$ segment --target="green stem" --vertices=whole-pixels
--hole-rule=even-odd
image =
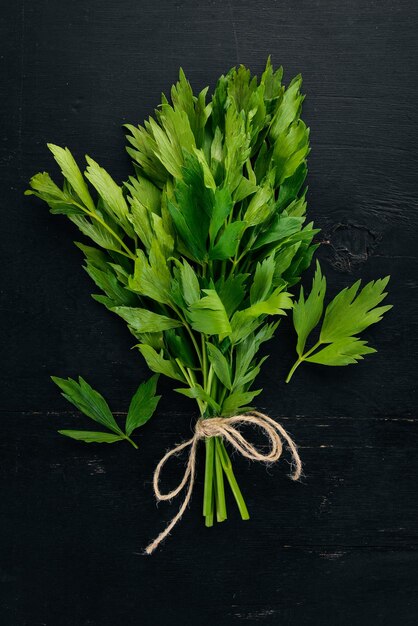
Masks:
[[[227,514],[225,496],[224,482],[223,477],[223,469],[221,459],[221,455],[220,446],[221,440],[218,436],[215,439],[215,464],[216,484],[216,499],[217,517],[217,521],[220,522],[227,520]]]
[[[207,351],[206,347],[205,338],[203,334],[201,336],[201,343],[202,363],[203,385],[204,389],[207,391],[206,387],[207,379]]]
[[[129,437],[130,436],[124,435],[124,438],[136,449],[138,449],[138,445]]]
[[[289,383],[294,373],[299,366],[304,360],[303,358],[298,358],[298,359],[294,364],[290,370],[287,377],[285,381],[287,383]]]
[[[301,363],[321,345],[321,341],[318,341],[313,347],[301,356],[299,357],[290,370],[287,377],[285,381],[287,383],[289,383],[294,373]]]
[[[234,473],[232,469],[232,465],[228,454],[225,448],[223,440],[220,440],[219,446],[220,452],[220,459],[226,476],[235,499],[242,518],[244,520],[248,520],[250,516],[245,502],[240,489],[236,480]]]
[[[202,355],[192,330],[190,326],[185,318],[180,311],[174,304],[170,304],[171,308],[175,311],[185,328],[189,335],[191,339],[197,355],[200,363],[201,367],[203,367],[202,359]]]
[[[204,485],[203,514],[206,519],[212,517],[212,524],[213,522],[213,481],[214,459],[214,438],[208,438],[205,440],[206,450],[205,473]]]

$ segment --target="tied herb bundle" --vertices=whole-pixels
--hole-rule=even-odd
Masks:
[[[101,293],[92,297],[125,320],[136,341],[136,347],[152,371],[176,380],[176,391],[196,401],[201,419],[230,418],[250,411],[260,389],[253,388],[265,358],[259,356],[260,346],[274,336],[282,316],[293,313],[297,359],[289,373],[287,383],[303,361],[336,367],[351,364],[376,351],[357,336],[370,325],[379,321],[390,306],[381,306],[388,277],[360,287],[360,281],[340,293],[325,307],[326,283],[318,263],[309,295],[293,296],[293,288],[310,265],[317,245],[313,241],[318,230],[306,219],[306,161],[309,150],[309,130],[301,118],[301,76],[294,78],[286,89],[282,82],[282,68],[274,71],[269,59],[260,80],[242,65],[221,76],[208,103],[206,88],[195,96],[183,72],[171,90],[171,103],[163,94],[161,105],[142,126],[127,125],[128,152],[133,162],[133,173],[121,186],[89,156],[83,175],[68,148],[48,145],[64,177],[63,187],[56,185],[45,171],[32,177],[28,191],[45,201],[53,214],[65,214],[95,246],[76,243],[85,256],[85,268]],[[104,398],[84,381],[54,379],[68,400],[110,432],[61,431],[64,435],[90,442],[131,441],[131,433],[149,419],[157,406],[156,377],[140,386],[131,403],[124,431],[117,425]],[[223,436],[205,435],[206,452],[203,511],[207,527],[227,517],[225,489],[229,486],[244,520],[250,516],[237,482]]]

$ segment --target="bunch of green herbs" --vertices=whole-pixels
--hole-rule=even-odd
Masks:
[[[326,283],[318,263],[309,296],[302,291],[296,301],[292,290],[311,263],[315,249],[314,236],[319,232],[306,217],[306,183],[309,130],[301,118],[301,76],[295,77],[286,88],[282,83],[282,69],[274,70],[269,59],[260,80],[242,65],[221,76],[209,102],[206,88],[195,96],[182,70],[171,92],[171,103],[164,95],[156,113],[141,126],[127,125],[128,152],[133,162],[132,174],[121,186],[89,156],[83,174],[68,149],[48,144],[65,180],[60,187],[44,171],[31,178],[29,192],[47,202],[52,213],[66,215],[95,246],[77,243],[85,258],[85,269],[101,293],[92,297],[125,320],[136,341],[136,347],[152,371],[176,380],[176,391],[196,401],[201,417],[228,416],[248,411],[261,390],[253,388],[265,357],[259,357],[260,346],[274,336],[282,316],[292,312],[297,338],[297,359],[287,379],[303,361],[335,366],[353,364],[375,350],[357,336],[367,327],[379,321],[390,306],[381,306],[388,278],[371,282],[361,289],[359,282],[338,294],[324,310]],[[66,435],[90,442],[130,441],[133,430],[147,421],[157,407],[156,376],[140,386],[132,401],[124,431],[117,425],[104,398],[84,381],[54,379],[68,399],[85,414],[109,431],[59,431]],[[225,478],[244,520],[249,515],[222,438],[207,438],[203,511],[207,526],[226,519]],[[308,340],[320,323],[317,340]]]

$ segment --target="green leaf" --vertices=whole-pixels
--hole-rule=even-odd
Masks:
[[[116,221],[122,225],[125,231],[131,236],[133,235],[133,229],[128,219],[129,212],[127,203],[123,195],[122,188],[118,186],[113,179],[104,168],[100,167],[95,161],[86,155],[88,165],[86,169],[85,176],[95,188],[105,203],[104,207]]]
[[[208,342],[206,343],[207,349],[208,357],[211,364],[216,375],[221,382],[227,389],[231,389],[232,385],[231,380],[231,374],[229,365],[225,357],[219,349],[214,345]]]
[[[90,194],[86,183],[80,170],[69,149],[60,147],[51,143],[47,143],[48,147],[52,153],[61,170],[64,177],[69,183],[83,204],[91,211],[95,211],[95,206]]]
[[[142,173],[151,180],[161,189],[167,181],[168,173],[166,169],[157,156],[157,145],[149,122],[145,122],[144,127],[141,126],[135,127],[129,124],[124,126],[132,135],[127,135],[127,139],[133,148],[127,146],[126,150],[131,157],[139,166]]]
[[[244,216],[244,219],[250,227],[261,223],[265,221],[274,209],[273,198],[274,200],[273,190],[270,182],[268,179],[264,185],[265,186],[260,187],[256,193],[252,197]]]
[[[284,91],[282,99],[276,111],[270,126],[270,135],[276,142],[296,119],[299,117],[303,100],[303,97],[300,92],[300,88],[302,83],[302,78],[299,74],[291,82],[287,89]]]
[[[278,326],[278,322],[271,324],[266,323],[255,333],[246,334],[241,342],[236,348],[235,369],[235,373],[233,381],[233,389],[235,390],[244,384],[244,379],[247,374],[247,372],[257,365],[255,360],[254,360],[261,344],[269,340],[273,335]],[[259,362],[257,366],[261,366]]]
[[[282,240],[301,230],[304,219],[303,217],[291,217],[278,215],[268,229],[258,237],[253,247],[255,250],[265,245]]]
[[[179,179],[182,175],[182,168],[184,160],[184,151],[191,153],[196,146],[194,137],[187,114],[183,111],[178,109],[176,110],[164,102],[159,113],[160,127],[151,117],[150,122],[150,127],[154,136],[157,147],[156,154],[166,169],[174,177]]]
[[[74,215],[72,214],[67,217],[79,228],[82,233],[88,237],[98,245],[108,250],[119,250],[119,244],[113,235],[105,228],[97,222],[92,223],[85,217],[81,215]]]
[[[130,436],[133,430],[143,425],[151,418],[155,411],[161,396],[156,396],[156,387],[158,379],[158,375],[154,375],[147,381],[140,384],[136,392],[132,398],[127,415],[125,429],[127,435]]]
[[[279,189],[278,206],[280,210],[287,207],[298,195],[307,176],[307,167],[306,162],[302,162],[291,177],[284,180]]]
[[[291,294],[283,291],[283,287],[278,287],[266,300],[258,301],[242,311],[239,311],[236,315],[241,313],[250,318],[257,318],[262,315],[285,315],[285,309],[291,309],[293,305]]]
[[[120,316],[136,331],[142,333],[150,333],[163,331],[172,328],[178,327],[183,324],[179,321],[164,315],[158,314],[143,308],[125,307],[113,307],[112,310]]]
[[[115,420],[106,401],[101,394],[96,391],[80,376],[77,382],[71,378],[65,379],[55,377],[51,377],[54,383],[58,385],[62,391],[63,398],[65,398],[83,413],[95,421],[107,427],[114,432],[118,434],[123,434]]]
[[[216,291],[212,289],[205,289],[201,290],[206,294],[203,298],[189,306],[189,316],[193,329],[204,334],[211,335],[219,335],[220,339],[231,333],[231,328],[225,308]]]
[[[30,183],[31,189],[24,191],[25,195],[35,195],[47,203],[50,208],[52,214],[76,215],[81,215],[84,213],[83,209],[76,205],[74,197],[69,192],[61,190],[51,179],[48,173],[43,172],[37,174],[30,179]]]
[[[370,282],[357,294],[360,284],[360,280],[349,288],[344,289],[331,301],[326,310],[319,340],[324,343],[332,342],[342,338],[358,334],[371,325],[380,321],[384,313],[391,309],[391,305],[380,307],[376,306],[388,295],[384,290],[389,280],[389,275],[385,278]]]
[[[142,250],[138,249],[135,263],[134,276],[129,278],[129,288],[133,291],[145,296],[149,297],[157,302],[165,304],[170,304],[172,300],[171,295],[171,275],[166,261],[160,249],[158,241],[154,239],[151,245],[149,260]]]
[[[144,344],[139,344],[137,347],[143,356],[149,368],[153,371],[159,374],[162,374],[170,378],[184,382],[185,380],[180,370],[174,360],[170,359],[171,360],[166,359],[153,348],[152,346]]]
[[[282,132],[276,140],[273,151],[273,159],[276,170],[276,184],[279,185],[287,178],[295,174],[296,170],[304,163],[309,151],[309,130],[301,119],[299,119],[290,125],[288,129]]]
[[[165,343],[168,349],[168,353],[176,356],[182,364],[189,368],[196,369],[196,362],[197,356],[194,347],[190,341],[190,338],[183,328],[178,329],[171,329],[164,332],[164,337]]]
[[[299,358],[290,371],[285,382],[289,382],[296,368],[304,361],[327,365],[342,366],[355,363],[366,355],[376,351],[356,336],[369,326],[381,320],[384,313],[391,309],[391,305],[377,307],[387,294],[384,290],[390,277],[370,282],[359,292],[360,280],[348,288],[343,289],[331,302],[326,309],[318,342],[309,350],[303,353],[308,334],[316,325],[321,317],[325,290],[325,281],[322,277],[318,264],[311,293],[305,302],[302,290],[300,300],[296,305],[295,327],[298,333],[298,345],[297,350]],[[325,347],[320,349],[323,344],[330,344]]]
[[[112,443],[126,439],[123,436],[104,432],[99,432],[79,430],[58,430],[58,433],[79,441],[83,441],[87,443]]]
[[[185,388],[176,388],[175,391],[190,398],[200,400],[206,403],[219,414],[220,412],[220,407],[218,403],[202,388],[202,386],[196,383],[193,387]]]
[[[183,259],[182,263],[179,262],[180,274],[181,290],[184,300],[186,304],[191,305],[200,299],[200,288],[199,281],[195,272],[186,259]]]
[[[209,259],[223,260],[231,258],[235,255],[242,233],[246,226],[246,223],[242,221],[236,221],[227,225],[216,243],[211,249],[209,255]]]
[[[205,260],[207,256],[207,241],[213,204],[213,191],[206,187],[201,165],[195,155],[188,155],[182,170],[182,175],[176,182],[174,192],[176,203],[170,200],[167,205],[168,210],[172,218],[178,234],[191,257],[199,261]]]
[[[262,261],[262,263],[257,263],[253,281],[250,291],[250,300],[251,304],[254,304],[265,299],[269,294],[272,284],[275,267],[274,253]]]
[[[131,176],[125,184],[126,189],[130,192],[132,200],[133,198],[146,209],[148,213],[154,213],[160,215],[161,207],[161,192],[156,185],[146,178],[137,174],[136,177]]]
[[[216,188],[214,195],[214,200],[210,222],[209,230],[209,234],[212,241],[214,240],[226,218],[230,215],[233,205],[231,195],[229,190],[226,186],[222,188]]]
[[[247,411],[252,408],[248,406],[255,397],[261,393],[262,389],[259,390],[243,392],[235,392],[228,396],[223,403],[222,408],[222,415],[226,417],[236,414],[241,411]]]
[[[244,299],[246,291],[245,282],[248,278],[248,274],[230,274],[226,280],[220,284],[217,285],[216,289],[228,315],[229,319],[239,307]]]
[[[346,337],[337,340],[311,355],[304,360],[314,363],[331,366],[343,366],[355,363],[363,359],[363,355],[375,353],[375,349],[368,346],[366,341],[362,341],[356,337]]]
[[[323,309],[323,303],[326,290],[326,281],[321,272],[319,262],[317,262],[316,271],[312,284],[312,288],[310,294],[305,300],[303,287],[301,287],[299,299],[293,306],[293,322],[298,338],[296,351],[298,355],[302,356],[308,336],[317,325],[322,315]]]
[[[137,300],[136,296],[122,286],[112,271],[104,271],[100,270],[91,263],[87,262],[85,269],[97,286],[103,290],[112,302],[112,306],[127,306],[135,304]]]
[[[224,138],[225,160],[225,168],[226,176],[225,181],[231,192],[235,190],[242,178],[242,167],[250,155],[250,137],[245,128],[245,123],[243,118],[232,103],[226,110],[225,121],[225,134]]]
[[[151,226],[150,215],[148,210],[137,198],[133,198],[130,203],[130,207],[131,211],[129,219],[133,226],[135,232],[140,239],[146,249],[149,249],[153,240],[154,234]]]

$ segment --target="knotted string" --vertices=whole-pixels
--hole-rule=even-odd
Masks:
[[[283,450],[282,439],[286,442],[291,453],[293,464],[292,472],[290,476],[291,480],[298,480],[302,471],[302,465],[296,445],[283,427],[268,416],[256,411],[249,413],[226,418],[216,417],[205,419],[199,419],[196,423],[194,435],[188,440],[176,446],[165,454],[156,467],[153,478],[153,487],[157,501],[166,501],[175,497],[187,486],[186,494],[177,514],[173,518],[162,532],[145,549],[145,554],[151,554],[165,538],[181,518],[190,501],[195,481],[197,445],[200,439],[215,437],[221,437],[229,442],[234,449],[248,459],[265,463],[273,463],[279,459]],[[166,493],[162,493],[159,486],[161,471],[168,460],[189,446],[190,450],[186,468],[182,479],[176,488]],[[262,453],[243,436],[237,427],[243,424],[251,424],[260,428],[271,442],[270,450],[266,453]]]

